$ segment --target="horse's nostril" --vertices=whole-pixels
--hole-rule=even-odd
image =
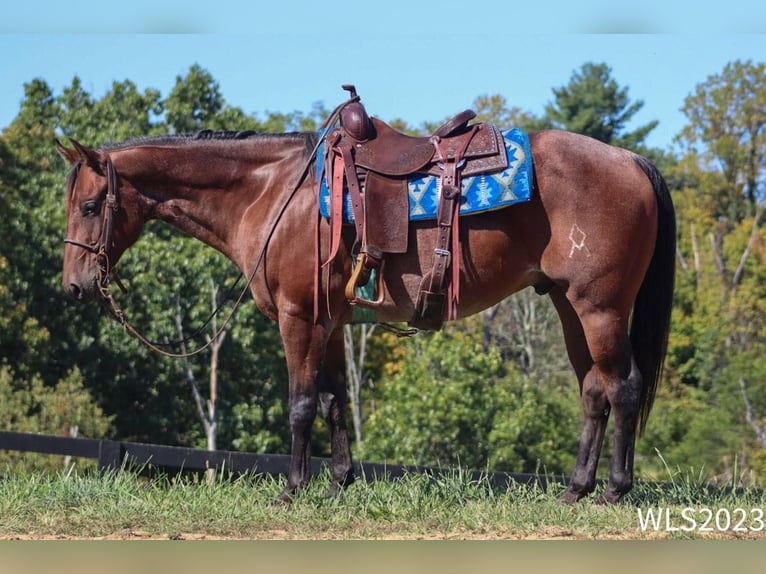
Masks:
[[[79,285],[75,283],[70,283],[69,289],[69,293],[73,298],[78,299],[78,300],[82,298],[82,291]]]

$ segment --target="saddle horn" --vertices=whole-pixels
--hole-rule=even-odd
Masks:
[[[375,131],[371,121],[357,93],[354,85],[349,84],[345,84],[341,87],[350,93],[349,100],[340,112],[340,124],[351,137],[360,142],[366,141],[375,137]]]

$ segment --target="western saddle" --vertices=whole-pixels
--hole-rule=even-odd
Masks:
[[[406,253],[408,244],[409,214],[408,177],[427,174],[439,177],[439,195],[436,222],[438,230],[431,270],[424,275],[411,325],[420,329],[439,330],[445,319],[456,319],[459,290],[460,252],[458,218],[462,177],[504,170],[507,166],[507,157],[502,135],[496,127],[487,123],[468,124],[477,115],[471,110],[465,110],[439,127],[430,137],[413,137],[400,132],[379,119],[368,115],[353,85],[343,85],[351,96],[340,108],[340,126],[328,132],[323,166],[330,193],[331,247],[326,265],[336,257],[341,237],[344,189],[348,191],[356,230],[354,250],[355,261],[351,277],[346,285],[345,294],[350,303],[374,309],[382,304],[384,297],[383,272],[386,254]],[[374,275],[373,296],[368,299],[358,295],[358,289],[368,284]],[[446,273],[451,265],[451,277]]]

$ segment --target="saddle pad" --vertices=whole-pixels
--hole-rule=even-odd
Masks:
[[[460,204],[460,215],[468,215],[501,208],[517,203],[528,201],[531,197],[533,174],[532,158],[527,133],[518,128],[502,130],[508,161],[507,168],[500,172],[461,177],[462,198]],[[409,200],[409,217],[410,221],[436,219],[440,178],[432,175],[412,175],[407,181]],[[319,199],[320,214],[327,219],[330,215],[330,192],[322,170],[322,164],[324,160],[324,142],[317,153],[317,177],[322,174]],[[343,215],[344,223],[353,223],[354,219],[350,196],[344,192]]]

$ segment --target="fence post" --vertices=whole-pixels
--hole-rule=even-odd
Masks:
[[[99,474],[103,476],[104,475],[111,470],[119,470],[122,460],[122,444],[118,441],[104,439],[99,441],[99,453],[98,462]]]

